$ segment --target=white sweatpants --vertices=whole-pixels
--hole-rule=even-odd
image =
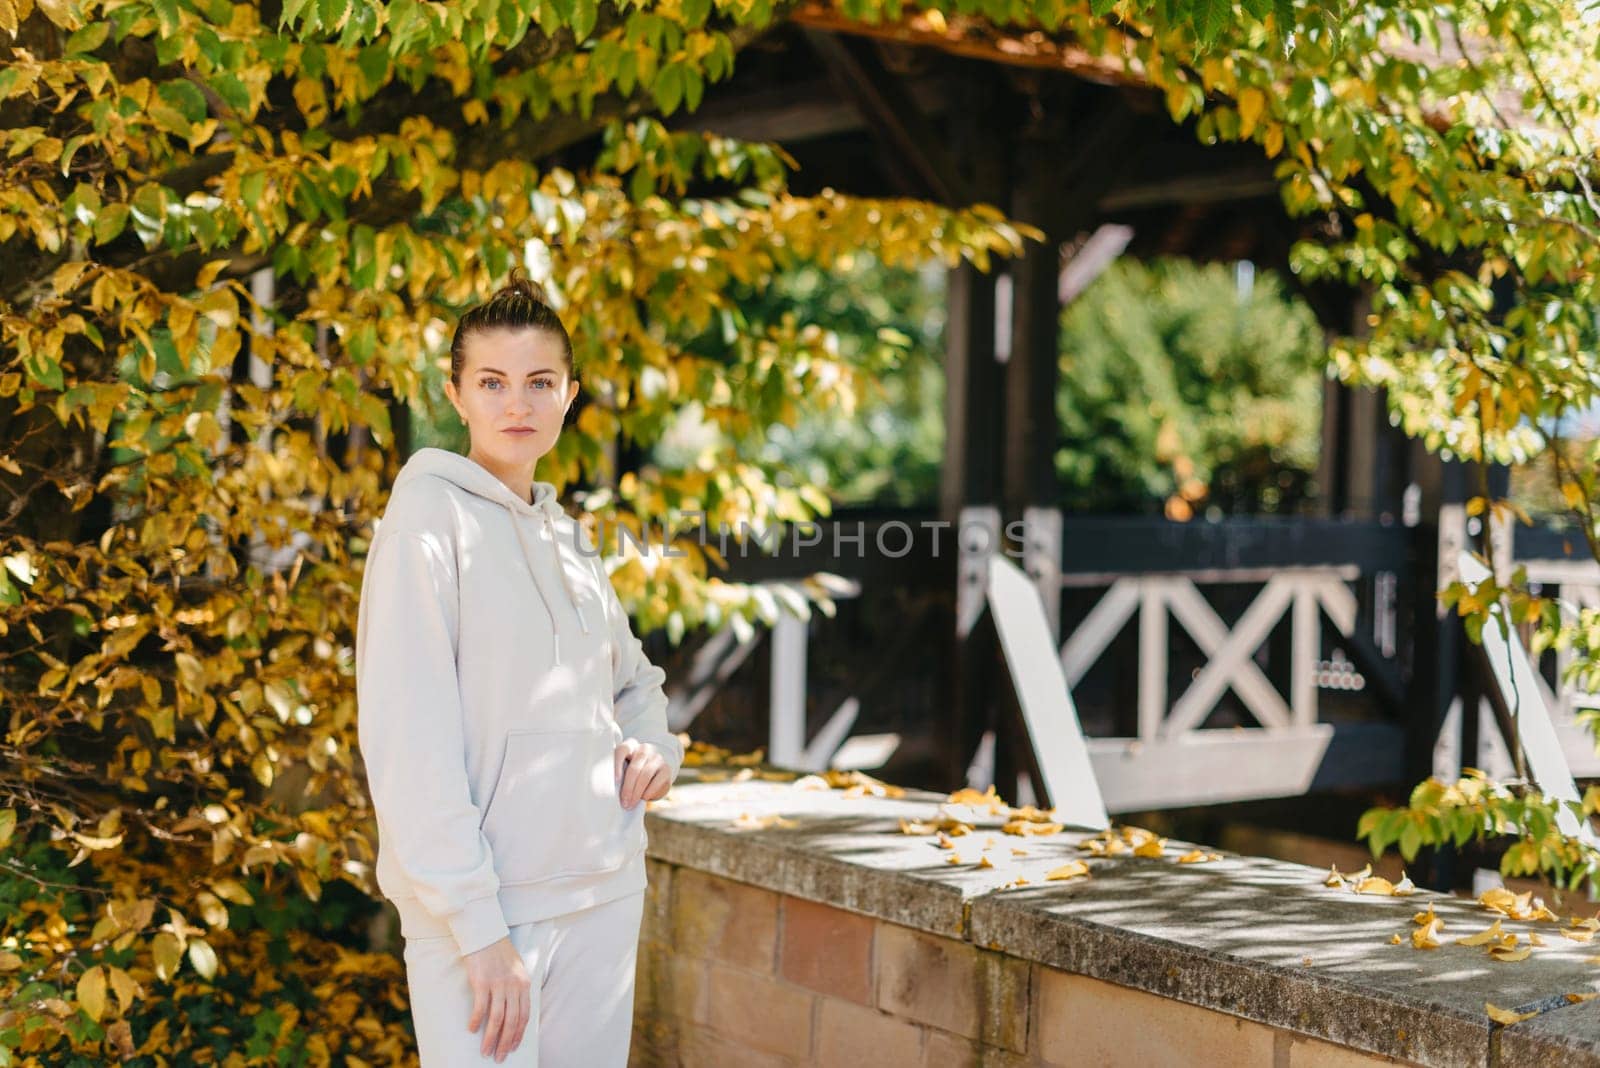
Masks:
[[[531,1019],[520,1045],[501,1062],[480,1054],[485,1023],[474,1033],[467,1030],[473,999],[464,964],[452,936],[407,939],[403,951],[421,1068],[462,1068],[500,1064],[507,1068],[626,1068],[631,1038],[637,947],[645,892],[639,891],[615,900],[545,920],[511,926],[509,934],[531,977]]]

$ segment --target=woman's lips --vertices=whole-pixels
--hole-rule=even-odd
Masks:
[[[502,432],[516,436],[526,436],[535,433],[534,429],[526,428],[512,428]]]

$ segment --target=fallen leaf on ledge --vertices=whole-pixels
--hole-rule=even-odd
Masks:
[[[1151,838],[1135,846],[1133,851],[1136,856],[1148,858],[1161,858],[1167,840],[1159,838]]]
[[[1006,822],[1001,829],[1006,835],[1021,836],[1039,836],[1059,833],[1064,829],[1064,825],[1060,823],[1013,819]]]
[[[1569,993],[1564,996],[1567,1001],[1574,1004],[1592,1000],[1600,996],[1600,993],[1592,992],[1587,993]]]
[[[1431,902],[1426,912],[1419,912],[1415,914],[1412,919],[1414,924],[1423,925],[1427,924],[1436,918],[1434,908]]]
[[[970,787],[960,789],[947,796],[947,803],[986,808],[991,814],[1001,814],[1007,811],[1008,807],[995,791],[992,783],[982,794]]]
[[[994,865],[986,855],[982,855],[976,866],[981,869],[993,869]]]
[[[1357,883],[1354,889],[1357,894],[1380,896],[1393,896],[1395,887],[1393,883],[1380,876],[1368,876]]]
[[[1411,941],[1414,948],[1421,950],[1430,950],[1439,948],[1441,944],[1438,938],[1439,933],[1443,926],[1443,921],[1435,917],[1427,923],[1414,929],[1411,933]]]
[[[1584,943],[1590,943],[1595,933],[1592,929],[1582,928],[1580,929],[1561,929],[1560,934],[1564,937],[1575,942]]]
[[[1222,854],[1214,852],[1209,852],[1199,849],[1194,849],[1177,858],[1177,864],[1192,864],[1205,863],[1222,859]]]
[[[1532,953],[1532,947],[1526,947],[1519,949],[1512,949],[1501,946],[1491,947],[1489,953],[1492,959],[1501,962],[1518,962],[1527,959]]]
[[[1089,866],[1083,860],[1073,860],[1048,872],[1046,876],[1046,880],[1062,881],[1080,877],[1087,877],[1090,873]]]
[[[1398,945],[1403,944],[1404,939],[1402,937],[1399,933],[1395,933],[1391,937],[1389,945]]]
[[[1537,947],[1542,947],[1547,944],[1542,937],[1536,932],[1529,932],[1528,939],[1531,945]]]
[[[1330,865],[1329,873],[1324,880],[1324,885],[1337,888],[1354,883],[1360,883],[1373,873],[1370,862],[1358,872],[1347,874],[1339,872],[1336,866]]]
[[[1501,926],[1502,921],[1497,919],[1490,927],[1481,932],[1470,936],[1456,939],[1457,944],[1468,946],[1479,946],[1498,941],[1504,934]]]
[[[1509,1025],[1521,1022],[1538,1015],[1538,1010],[1521,1013],[1501,1008],[1486,1002],[1485,1007],[1488,1015],[1494,1022],[1503,1025]]]
[[[790,828],[798,826],[798,821],[775,814],[771,814],[760,816],[753,815],[747,812],[743,812],[731,822],[732,828],[738,830],[757,830],[775,827],[784,828]]]

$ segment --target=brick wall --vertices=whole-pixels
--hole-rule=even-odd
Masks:
[[[1250,1066],[1269,1068],[1342,1068],[1393,1062],[1247,1020],[1026,961],[971,944],[652,859],[647,905],[640,946],[632,1065],[636,1068],[821,1065],[854,1068],[1064,1066]]]

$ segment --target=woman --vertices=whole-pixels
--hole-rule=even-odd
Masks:
[[[665,796],[682,762],[682,746],[666,727],[663,672],[648,661],[596,555],[558,504],[552,484],[534,480],[536,464],[553,447],[577,390],[570,338],[535,286],[513,275],[511,283],[462,318],[453,337],[447,395],[470,431],[468,456],[430,447],[419,450],[403,467],[369,550],[359,606],[356,651],[359,738],[379,827],[377,884],[399,909],[415,1030],[423,1068],[501,1063],[552,1068],[625,1065],[629,1051],[636,947],[645,885],[643,802]]]

